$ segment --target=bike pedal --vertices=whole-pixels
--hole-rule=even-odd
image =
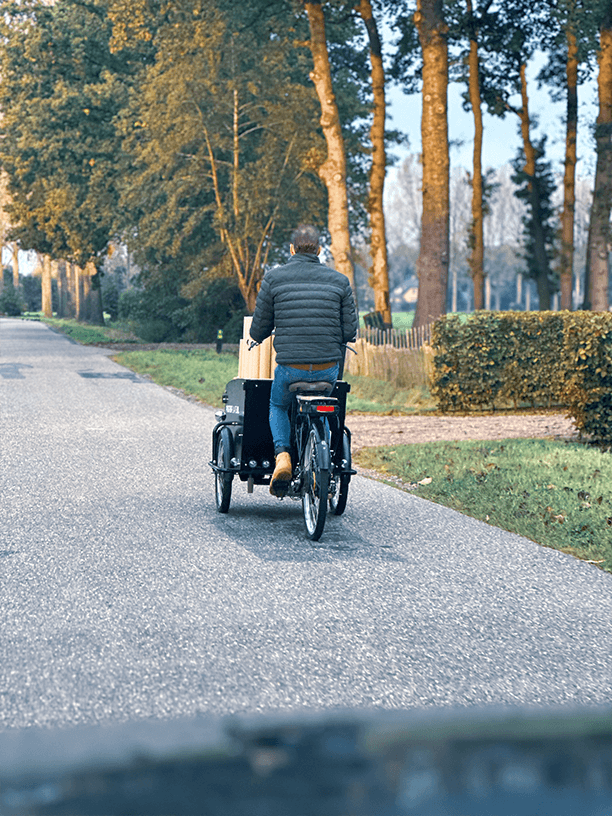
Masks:
[[[286,496],[289,490],[290,483],[278,480],[275,482],[270,484],[269,492],[272,495],[282,499]]]

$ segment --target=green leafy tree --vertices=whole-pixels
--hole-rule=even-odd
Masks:
[[[75,0],[60,0],[50,7],[34,0],[2,3],[0,67],[0,106],[3,111],[0,162],[7,175],[11,202],[7,207],[13,224],[12,235],[22,246],[56,258],[65,258],[81,266],[99,264],[118,225],[118,183],[122,169],[120,141],[114,121],[126,99],[129,64],[124,54],[111,54],[109,47],[111,29],[104,0],[82,3]],[[101,321],[99,276],[91,282],[99,305],[91,319]]]
[[[291,228],[301,220],[319,221],[324,198],[315,169],[322,142],[311,126],[316,112],[313,91],[295,77],[305,72],[292,41],[269,30],[264,42],[258,31],[236,29],[236,24],[211,3],[194,0],[155,16],[150,8],[148,22],[155,58],[143,71],[139,83],[122,118],[126,149],[132,158],[133,171],[126,175],[122,200],[133,236],[129,239],[147,281],[173,278],[193,296],[214,276],[235,277],[248,309],[254,309],[258,283],[279,244],[285,243]]]
[[[254,306],[258,283],[267,264],[283,258],[291,230],[301,221],[312,221],[326,232],[326,192],[318,172],[327,155],[318,113],[318,101],[309,77],[313,58],[304,46],[308,33],[308,21],[301,5],[279,0],[237,6],[227,0],[190,1],[163,9],[153,2],[128,3],[112,0],[111,10],[117,47],[138,38],[148,43],[152,54],[124,116],[125,147],[132,157],[132,172],[126,175],[122,201],[131,218],[126,236],[142,269],[145,286],[173,278],[175,288],[193,298],[216,276],[234,277],[250,310]],[[353,232],[363,227],[367,192],[368,150],[364,145],[368,105],[362,93],[368,78],[365,42],[354,44],[355,14],[346,15],[346,3],[330,3],[329,8],[328,49],[337,85],[337,102],[347,154],[348,207]]]
[[[18,316],[24,311],[25,305],[18,289],[15,289],[11,281],[8,285],[5,285],[0,293],[0,314],[4,314],[8,316]]]
[[[524,256],[526,263],[528,277],[536,281],[539,295],[542,298],[542,270],[546,271],[547,278],[544,295],[557,291],[559,281],[557,272],[553,270],[552,262],[555,254],[555,240],[556,236],[555,209],[552,203],[552,198],[556,185],[550,162],[546,161],[545,154],[546,137],[535,144],[535,171],[528,173],[525,168],[524,154],[521,148],[513,164],[515,172],[512,179],[517,186],[516,196],[526,204],[526,213],[523,220],[525,233]],[[540,304],[540,309],[550,307]],[[535,203],[539,209],[534,209]]]

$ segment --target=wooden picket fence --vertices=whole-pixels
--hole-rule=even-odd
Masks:
[[[425,326],[418,329],[402,331],[393,329],[387,330],[372,328],[360,329],[357,340],[352,345],[356,353],[346,352],[345,369],[349,374],[364,376],[395,383],[399,388],[409,388],[427,386],[430,382],[433,364],[433,352],[431,346],[431,326]]]
[[[412,329],[403,330],[393,329],[382,329],[370,327],[360,328],[358,334],[358,339],[363,339],[366,343],[377,346],[389,346],[399,349],[408,349],[415,350],[419,349],[424,345],[431,345],[432,324]]]
[[[345,360],[345,371],[351,374],[365,376],[394,383],[401,388],[419,387],[428,385],[433,358],[430,344],[431,334],[431,327],[427,326],[420,329],[403,331],[397,330],[383,330],[372,328],[360,329],[357,340],[350,345],[356,353],[348,351]],[[245,317],[244,322],[243,338],[240,343],[239,356],[239,377],[250,378],[270,378],[274,375],[275,362],[274,348],[270,337],[260,345],[249,350],[248,341],[251,317]]]

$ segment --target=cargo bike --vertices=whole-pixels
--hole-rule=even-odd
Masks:
[[[343,381],[332,383],[320,382],[296,382],[289,388],[294,394],[290,408],[292,476],[285,495],[292,499],[301,500],[307,537],[314,541],[319,540],[323,531],[328,510],[339,517],[345,510],[351,477],[357,472],[352,469],[350,430],[345,426],[346,398],[351,386]],[[219,513],[228,513],[230,505],[234,478],[247,483],[247,492],[252,494],[254,485],[269,485],[274,467],[274,447],[269,424],[269,405],[272,379],[251,379],[238,377],[227,384],[223,398],[224,408],[216,413],[217,422],[212,435],[212,459],[210,463],[215,475],[216,505]]]

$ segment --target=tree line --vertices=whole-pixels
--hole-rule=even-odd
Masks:
[[[402,135],[388,128],[385,93],[391,82],[422,98],[419,281],[415,325],[425,325],[446,311],[449,283],[450,229],[448,82],[463,83],[465,106],[474,117],[474,150],[470,177],[469,265],[475,309],[485,306],[485,221],[493,188],[482,166],[483,110],[515,122],[521,133],[521,152],[514,165],[516,191],[523,204],[524,272],[535,281],[540,308],[546,309],[559,289],[561,308],[572,308],[579,88],[589,77],[598,77],[599,115],[593,127],[597,160],[588,234],[584,308],[608,309],[609,222],[612,197],[612,0],[252,0],[246,5],[223,0],[1,0],[0,5],[0,155],[4,242],[38,252],[42,260],[43,310],[51,309],[50,281],[55,272],[64,310],[83,302],[89,320],[102,321],[102,269],[112,247],[127,246],[140,271],[141,299],[134,306],[195,339],[215,303],[229,321],[252,309],[265,268],[284,259],[290,230],[304,220],[320,226],[335,265],[356,287],[355,270],[360,248],[365,246],[375,309],[391,324],[387,235],[383,205],[385,171]],[[537,119],[530,107],[527,67],[536,52],[547,56],[538,81],[549,86],[551,98],[566,100],[563,199],[559,230],[552,198],[554,184],[544,138],[535,137]]]

